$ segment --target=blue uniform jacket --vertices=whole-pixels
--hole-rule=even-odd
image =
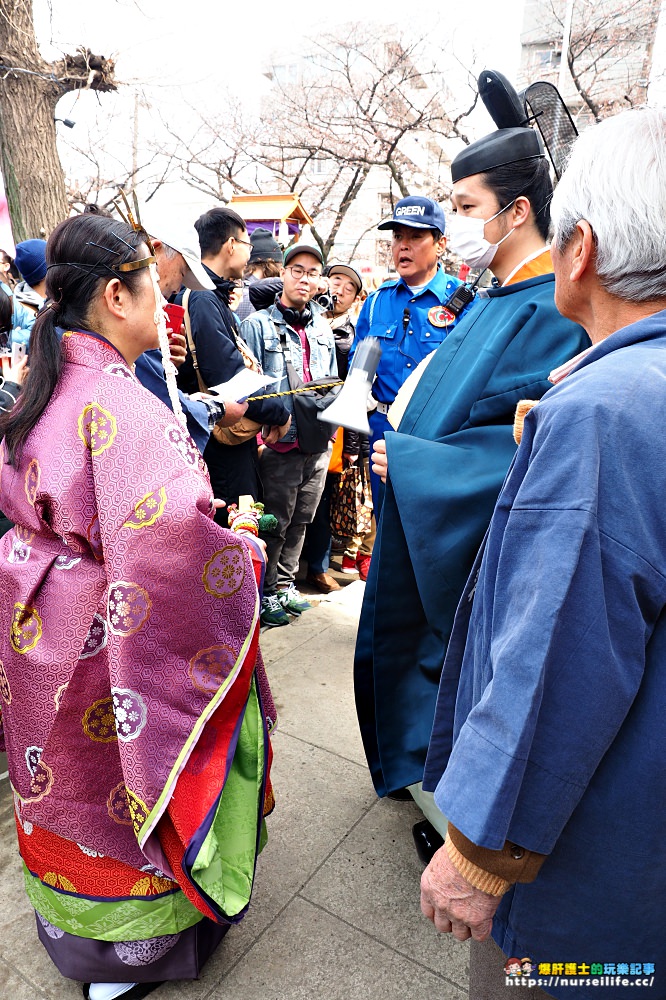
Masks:
[[[433,280],[415,297],[402,278],[385,284],[367,298],[361,310],[356,326],[356,336],[353,352],[361,340],[367,336],[379,337],[382,353],[372,393],[379,402],[392,403],[399,389],[421,360],[436,349],[456,323],[456,318],[442,326],[433,321],[444,324],[444,318],[434,316],[437,307],[446,304],[462,281],[449,275],[439,266]],[[405,309],[409,309],[409,322],[404,326]]]
[[[560,315],[553,304],[554,276],[549,274],[502,288],[490,289],[460,321],[431,359],[405,412],[398,432],[386,433],[389,478],[362,609],[355,658],[355,684],[357,708],[367,758],[378,795],[421,781],[441,670],[455,610],[515,450],[512,432],[515,407],[521,398],[539,399],[550,387],[548,372],[590,345],[585,331]]]
[[[666,310],[610,335],[532,410],[525,422],[521,445],[497,503],[484,547],[460,604],[442,677],[424,783],[435,790],[436,802],[455,826],[474,842],[495,850],[507,840],[548,855],[535,882],[514,887],[501,899],[492,934],[507,955],[529,955],[533,961],[655,965],[654,996],[666,996],[666,939],[663,924],[666,872],[664,833],[666,826],[666,614],[666,440],[661,432],[666,382]],[[576,990],[550,982],[544,989],[555,997],[621,998],[628,988],[600,988],[578,981]]]

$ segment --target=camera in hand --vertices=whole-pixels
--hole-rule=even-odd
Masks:
[[[324,310],[324,311],[333,314],[335,304],[337,301],[337,296],[327,291],[318,294],[313,297],[314,301],[318,303]]]

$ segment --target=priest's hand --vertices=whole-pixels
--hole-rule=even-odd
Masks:
[[[374,449],[371,456],[372,464],[372,471],[381,478],[382,482],[386,482],[388,463],[386,452],[386,441],[382,439],[374,442]]]
[[[421,878],[421,909],[424,915],[430,919],[440,933],[452,933],[455,938],[462,941],[471,937],[479,942],[487,939],[491,932],[493,916],[502,897],[492,896],[472,886],[458,871],[449,858],[446,847],[442,847],[435,854]]]

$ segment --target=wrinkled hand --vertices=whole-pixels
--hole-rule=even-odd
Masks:
[[[186,338],[182,333],[171,331],[169,334],[170,355],[172,363],[178,368],[183,364],[187,356],[187,345]]]
[[[493,896],[473,887],[457,870],[450,860],[444,846],[437,851],[421,877],[421,909],[424,915],[430,919],[440,933],[452,933],[455,938],[461,941],[471,938],[482,942],[490,935],[493,917],[502,897]]]
[[[375,442],[373,451],[371,457],[373,472],[381,478],[382,482],[386,482],[388,467],[388,461],[386,453],[386,442],[382,439]]]
[[[7,382],[12,382],[18,385],[22,385],[28,373],[28,358],[24,357],[13,366],[10,367],[7,372],[5,377]]]
[[[225,410],[225,415],[219,423],[225,427],[233,426],[244,414],[249,406],[247,402],[225,401],[224,400]]]

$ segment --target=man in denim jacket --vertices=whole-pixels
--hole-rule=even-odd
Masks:
[[[325,482],[330,450],[312,454],[301,451],[298,441],[298,427],[291,396],[284,396],[283,400],[292,417],[290,429],[280,441],[268,445],[262,450],[261,463],[265,507],[278,519],[278,532],[267,540],[267,563],[261,613],[262,624],[273,626],[286,625],[290,622],[289,614],[297,615],[311,607],[294,586],[307,525],[313,520]],[[254,313],[242,323],[241,335],[261,365],[264,373],[276,376],[275,392],[289,389],[284,351],[303,382],[338,374],[333,333],[319,306],[312,301],[322,274],[323,258],[318,248],[296,244],[287,251],[284,258],[284,284],[282,293],[271,307]]]

